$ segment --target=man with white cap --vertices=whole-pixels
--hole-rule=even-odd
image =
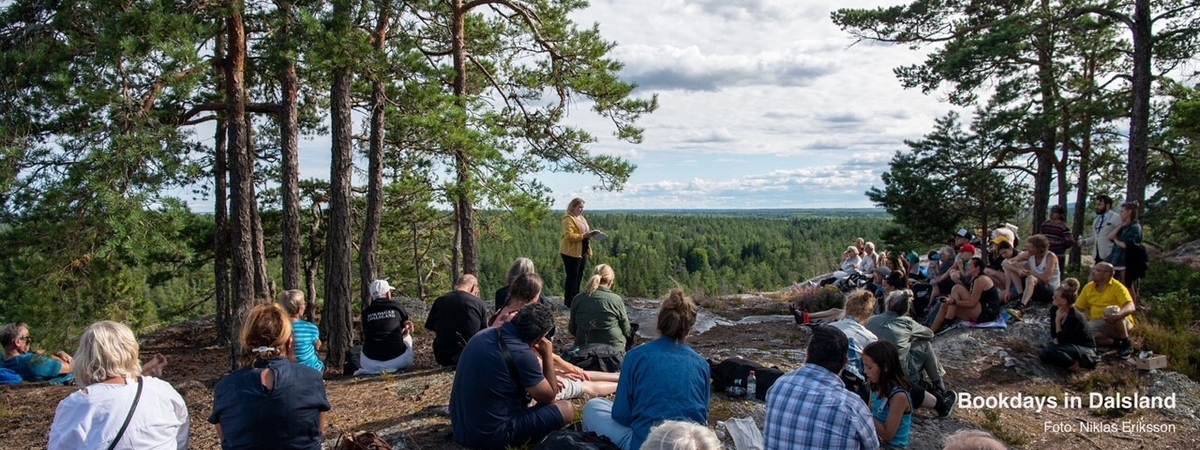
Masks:
[[[407,311],[401,303],[393,299],[391,292],[394,288],[385,280],[375,280],[370,285],[371,303],[362,311],[363,346],[360,361],[360,368],[354,375],[376,374],[383,372],[391,372],[406,369],[413,364],[413,343],[411,335],[414,326]]]

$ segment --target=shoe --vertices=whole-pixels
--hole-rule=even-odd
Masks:
[[[937,404],[934,406],[939,418],[946,418],[950,416],[956,406],[957,400],[957,393],[952,390],[946,390],[939,396]]]
[[[952,322],[944,323],[941,329],[935,332],[935,335],[942,335],[956,328],[961,324],[961,320],[955,318]]]
[[[1117,353],[1118,357],[1124,359],[1128,358],[1132,355],[1133,351],[1130,341],[1127,339],[1123,339],[1117,343],[1118,352]]]
[[[809,323],[809,314],[805,311],[801,311],[793,304],[789,305],[789,309],[794,318],[796,324],[801,325],[805,325]]]
[[[1011,318],[1011,322],[1018,322],[1022,320],[1024,316],[1024,312],[1020,310],[1011,308],[1005,310]]]

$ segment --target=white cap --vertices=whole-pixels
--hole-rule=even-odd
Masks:
[[[387,281],[385,278],[380,280],[376,280],[371,283],[369,290],[372,298],[382,298],[387,296],[385,295],[394,289]]]

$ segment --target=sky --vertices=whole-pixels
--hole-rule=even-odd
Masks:
[[[934,120],[954,108],[916,90],[904,90],[891,69],[923,61],[923,53],[900,46],[858,43],[832,23],[829,13],[838,8],[870,8],[903,4],[905,0],[735,0],[592,0],[590,7],[572,16],[582,27],[597,22],[604,37],[618,44],[611,55],[625,64],[622,77],[639,85],[638,95],[658,94],[660,109],[638,122],[645,130],[644,142],[636,145],[617,141],[599,120],[592,132],[601,138],[592,151],[625,157],[639,166],[622,192],[594,191],[595,178],[571,174],[553,174],[541,178],[554,190],[555,208],[563,208],[574,196],[586,199],[588,209],[709,208],[812,208],[873,207],[864,192],[872,186],[882,186],[881,176],[894,152],[905,148],[903,140],[919,138],[933,128]]]
[[[864,191],[882,185],[881,176],[894,152],[905,149],[905,139],[917,139],[934,128],[934,120],[955,108],[933,96],[902,88],[891,69],[923,61],[924,53],[899,46],[857,42],[831,22],[830,13],[837,8],[870,8],[907,3],[903,0],[592,0],[590,6],[571,16],[581,28],[598,24],[603,37],[618,44],[609,55],[625,64],[621,77],[638,85],[635,96],[658,95],[660,109],[637,122],[644,130],[644,142],[635,145],[614,138],[612,124],[590,113],[587,102],[577,101],[567,120],[600,138],[591,148],[594,153],[622,156],[638,166],[621,192],[596,191],[597,178],[579,174],[543,173],[536,176],[552,190],[553,208],[562,210],[573,197],[585,198],[589,210],[638,209],[873,208]],[[301,176],[328,179],[330,142],[327,136],[300,141]],[[192,209],[212,211],[211,200],[192,198]],[[356,161],[360,172],[365,170],[366,161]]]

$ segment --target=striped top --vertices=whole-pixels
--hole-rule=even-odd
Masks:
[[[313,324],[304,320],[297,319],[293,321],[293,331],[295,343],[294,347],[296,362],[303,365],[313,368],[320,372],[324,371],[324,364],[320,359],[316,351],[316,345],[319,340],[319,329]]]

